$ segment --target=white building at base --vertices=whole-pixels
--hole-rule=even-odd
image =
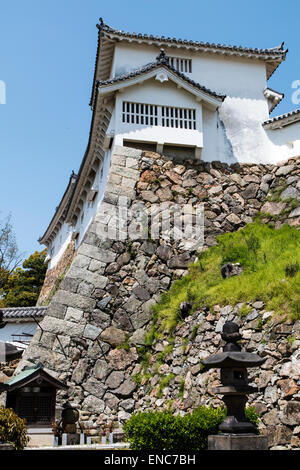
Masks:
[[[300,154],[300,110],[271,119],[270,114],[285,95],[268,87],[268,80],[285,59],[287,52],[283,45],[267,49],[254,49],[237,46],[229,46],[125,32],[111,28],[101,20],[98,26],[98,45],[90,105],[93,112],[88,145],[78,175],[72,174],[66,191],[46,231],[39,241],[48,247],[50,269],[57,264],[72,238],[78,247],[102,199],[110,166],[110,156],[116,145],[155,151],[174,158],[201,159],[206,162],[217,161],[229,164],[242,163],[273,164]]]

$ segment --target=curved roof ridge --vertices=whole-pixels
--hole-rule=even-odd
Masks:
[[[183,73],[174,68],[169,62],[168,57],[163,49],[161,49],[160,53],[157,57],[155,62],[152,62],[134,70],[135,71],[130,72],[127,74],[123,74],[107,80],[98,80],[96,83],[101,86],[109,85],[112,84],[135,77],[159,67],[164,66],[168,69],[174,73],[180,78],[204,92],[221,99],[224,100],[226,96],[219,94],[196,82],[187,76]]]
[[[202,41],[190,40],[172,37],[174,38],[168,37],[142,33],[131,33],[126,31],[120,30],[113,28],[105,23],[102,18],[99,19],[100,23],[96,26],[103,32],[111,33],[130,38],[165,41],[166,42],[172,42],[178,44],[189,45],[222,49],[227,49],[227,50],[253,53],[258,54],[262,54],[271,53],[284,55],[289,51],[284,49],[284,42],[281,43],[280,46],[276,46],[271,48],[256,48],[243,46],[229,45],[217,43],[213,43]]]

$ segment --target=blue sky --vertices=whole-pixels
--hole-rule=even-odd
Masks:
[[[72,171],[78,171],[88,140],[91,115],[89,103],[94,67],[97,42],[97,30],[95,26],[100,16],[111,26],[123,30],[195,40],[263,48],[274,47],[284,41],[289,50],[286,62],[281,65],[269,82],[269,86],[285,94],[285,100],[275,109],[275,114],[282,114],[298,107],[292,103],[292,82],[300,79],[299,51],[300,39],[298,34],[300,7],[300,2],[271,0],[244,2],[237,0],[216,0],[212,2],[197,0],[184,1],[174,0],[113,0],[104,2],[99,0],[16,0],[9,2],[0,1],[0,80],[6,84],[6,104],[0,104],[0,219],[11,213],[19,248],[27,258],[34,250],[42,250],[36,239],[44,232],[65,189]]]

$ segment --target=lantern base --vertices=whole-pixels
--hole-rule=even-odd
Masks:
[[[72,445],[76,445],[80,444],[80,434],[78,433],[63,433],[62,436],[62,444],[63,446]]]
[[[255,426],[250,422],[245,419],[239,419],[239,420],[234,416],[226,416],[226,417],[222,423],[220,424],[218,429],[223,433],[232,435],[243,434],[247,434],[255,435]]]
[[[208,450],[268,450],[268,440],[267,436],[262,436],[251,434],[220,434],[218,435],[212,435],[208,437]]]

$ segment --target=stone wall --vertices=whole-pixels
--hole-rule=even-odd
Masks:
[[[38,298],[37,305],[47,305],[50,301],[53,295],[58,288],[59,284],[71,263],[73,259],[75,251],[75,246],[74,241],[71,241],[62,256],[57,265],[52,268],[47,270],[44,282]]]
[[[267,221],[272,221],[278,227],[284,222],[299,226],[300,214],[297,203],[300,189],[299,158],[277,167],[269,165],[234,165],[230,167],[224,164],[187,161],[184,165],[154,153],[118,147],[112,157],[110,173],[103,200],[70,266],[51,301],[47,313],[17,369],[21,371],[25,366],[39,361],[51,373],[68,384],[69,392],[59,392],[58,401],[59,406],[67,399],[78,406],[81,412],[81,421],[91,435],[99,435],[99,430],[106,421],[113,421],[119,426],[134,410],[172,406],[177,410],[187,411],[200,402],[216,402],[209,389],[212,375],[203,374],[199,365],[202,352],[211,353],[220,348],[220,323],[236,313],[237,306],[216,309],[215,314],[202,311],[188,318],[176,331],[174,350],[149,382],[144,383],[139,380],[141,370],[140,355],[145,333],[152,317],[151,308],[174,279],[179,279],[196,256],[196,250],[191,240],[169,239],[164,231],[156,239],[145,221],[145,211],[154,211],[153,221],[154,225],[163,220],[165,211],[175,214],[174,220],[181,216],[180,208],[184,205],[191,206],[190,219],[192,224],[195,210],[203,204],[205,209],[204,248],[215,245],[217,235],[238,229],[251,221],[260,210]],[[264,392],[257,399],[264,414],[264,426],[273,426],[272,445],[298,444],[298,429],[295,422],[299,417],[299,349],[298,326],[278,325],[278,329],[287,327],[293,341],[288,342],[286,334],[278,335],[274,329],[258,329],[253,322],[257,316],[269,316],[258,306],[254,306],[253,318],[248,316],[243,331],[247,350],[257,349],[271,356],[265,369],[253,376]],[[155,366],[156,356],[166,344],[156,344],[151,360]],[[125,218],[129,210],[136,215],[133,220]],[[169,384],[162,389],[160,383]],[[200,324],[195,337],[195,327]]]
[[[293,324],[288,322],[282,323],[282,319],[265,310],[263,302],[256,302],[247,306],[250,310],[246,316],[241,316],[240,311],[245,305],[241,303],[235,306],[228,305],[224,307],[215,304],[213,311],[200,310],[189,316],[177,326],[171,343],[167,338],[157,342],[152,348],[147,367],[147,374],[143,373],[141,365],[137,365],[135,370],[138,386],[134,394],[134,410],[148,410],[152,409],[161,410],[169,408],[176,412],[185,413],[200,405],[220,406],[223,402],[213,393],[213,389],[220,384],[218,370],[206,370],[200,362],[213,354],[220,353],[224,344],[220,334],[225,321],[233,321],[239,325],[242,336],[241,346],[244,351],[257,353],[267,359],[260,369],[248,368],[249,385],[258,387],[258,393],[249,396],[248,404],[254,407],[261,416],[260,431],[267,435],[270,448],[300,448],[300,320]],[[121,418],[125,419],[129,416],[123,413]]]
[[[1,383],[5,383],[14,373],[17,367],[20,362],[20,359],[14,359],[14,360],[7,362],[1,362],[0,365],[0,381]]]
[[[8,362],[1,362],[0,365],[0,383],[6,383],[14,374],[19,364],[21,359],[18,358]],[[0,396],[0,406],[6,406],[6,393],[1,393]]]

